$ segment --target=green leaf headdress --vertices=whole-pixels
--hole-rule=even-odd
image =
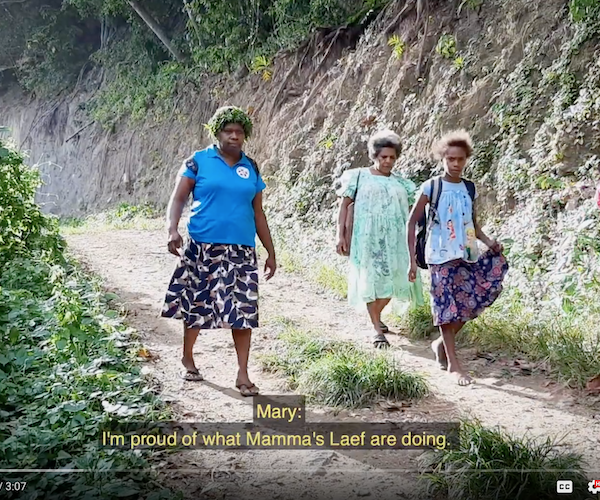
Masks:
[[[234,106],[220,107],[205,126],[216,139],[218,133],[229,123],[237,123],[243,127],[246,138],[251,137],[253,126],[252,121],[246,112],[239,108]]]

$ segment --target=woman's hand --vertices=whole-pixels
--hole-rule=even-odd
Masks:
[[[408,278],[409,282],[414,283],[416,280],[418,268],[416,261],[412,261],[408,272]]]
[[[180,257],[181,255],[179,251],[183,244],[183,240],[181,236],[177,230],[173,230],[169,232],[168,245],[168,251],[172,254]]]
[[[498,253],[502,253],[504,249],[502,244],[496,240],[489,240],[486,244],[492,251]]]
[[[275,273],[275,272],[277,268],[276,260],[274,255],[269,255],[266,260],[264,269],[265,275],[265,280],[267,281],[271,279]]]
[[[346,256],[348,255],[348,246],[345,238],[339,235],[338,240],[336,247],[336,251],[339,255]]]

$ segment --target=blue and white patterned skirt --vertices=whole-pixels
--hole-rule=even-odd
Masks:
[[[189,328],[212,329],[245,329],[258,327],[258,274],[256,253],[254,247],[232,244],[218,244],[198,243],[190,239],[185,247],[183,257],[174,272],[169,285],[161,316],[179,319],[183,319]]]

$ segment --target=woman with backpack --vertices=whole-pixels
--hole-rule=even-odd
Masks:
[[[430,179],[422,185],[417,201],[410,215],[407,231],[408,246],[410,254],[409,281],[415,281],[417,274],[417,250],[415,230],[418,221],[425,219],[428,223],[425,230],[426,240],[423,258],[431,274],[431,305],[434,325],[439,327],[442,336],[431,344],[436,360],[442,369],[446,369],[457,378],[458,385],[467,385],[473,381],[462,367],[456,356],[455,343],[456,336],[466,322],[476,318],[495,301],[502,291],[502,283],[508,268],[501,244],[485,235],[478,222],[474,202],[478,195],[473,183],[462,178],[463,171],[473,152],[471,140],[468,134],[461,130],[444,135],[435,145],[433,151],[436,158],[442,161],[444,169],[443,176]],[[489,249],[480,255],[477,240],[482,241]],[[426,219],[425,208],[429,203],[430,219]]]
[[[374,162],[371,167],[346,170],[339,180],[340,186],[336,193],[341,197],[338,219],[337,252],[341,255],[349,256],[348,301],[350,305],[362,310],[366,307],[375,332],[372,341],[375,348],[390,347],[385,334],[390,330],[381,320],[382,311],[393,297],[401,302],[423,303],[421,283],[408,283],[405,270],[410,263],[405,234],[410,206],[413,202],[416,185],[391,171],[401,151],[400,137],[392,131],[384,130],[373,135],[368,142],[369,157]]]
[[[243,153],[242,148],[245,140],[252,133],[252,122],[243,110],[231,106],[218,109],[207,125],[217,143],[194,154],[183,163],[167,209],[168,251],[180,258],[170,283],[163,308],[162,316],[183,319],[184,334],[182,363],[184,367],[181,377],[188,381],[203,381],[193,359],[193,347],[200,329],[231,329],[238,360],[236,386],[244,397],[258,395],[258,388],[250,381],[247,369],[252,329],[258,327],[258,274],[255,241],[257,234],[268,253],[265,265],[266,281],[272,277],[276,269],[275,253],[271,236],[262,205],[262,192],[265,186],[255,162]],[[194,197],[188,227],[189,237],[184,246],[178,227],[184,206],[191,193]]]

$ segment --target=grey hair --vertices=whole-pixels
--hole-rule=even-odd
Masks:
[[[369,159],[374,160],[383,148],[390,147],[395,149],[397,156],[401,155],[402,149],[401,138],[395,133],[388,129],[384,130],[380,130],[371,136],[368,142]]]

